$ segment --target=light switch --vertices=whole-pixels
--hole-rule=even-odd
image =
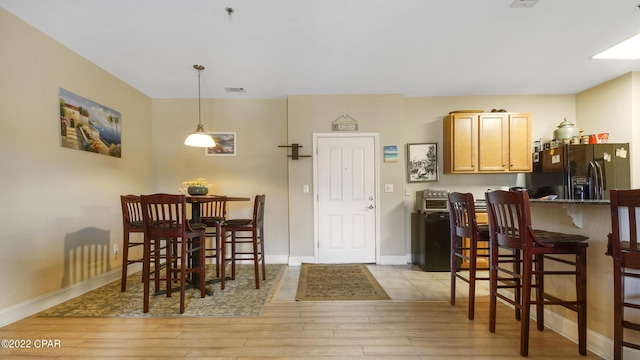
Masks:
[[[411,189],[407,188],[405,190],[405,196],[410,197],[411,195]]]
[[[303,193],[308,193],[309,191],[309,186],[307,185],[303,185]]]
[[[386,193],[390,193],[394,191],[393,184],[385,184],[384,190]]]

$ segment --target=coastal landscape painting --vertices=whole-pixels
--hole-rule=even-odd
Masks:
[[[61,146],[68,148],[96,153],[121,158],[121,132],[122,122],[121,113],[59,87],[59,113]]]
[[[237,140],[235,132],[213,132],[208,134],[211,135],[215,142],[216,146],[214,147],[205,148],[205,156],[236,156],[237,152]]]

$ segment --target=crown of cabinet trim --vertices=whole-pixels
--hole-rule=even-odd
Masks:
[[[477,173],[510,173],[531,172],[532,168],[531,157],[531,112],[501,112],[499,113],[451,113],[443,119],[443,139],[444,173],[472,174]]]

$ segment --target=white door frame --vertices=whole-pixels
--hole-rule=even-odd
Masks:
[[[376,263],[380,263],[380,209],[379,168],[379,133],[335,133],[313,133],[313,150],[314,154],[313,158],[313,186],[314,192],[313,196],[314,210],[314,262],[318,264],[319,258],[318,250],[319,244],[319,220],[318,187],[318,138],[334,138],[357,137],[373,137],[374,141],[374,177],[375,215],[375,255]]]

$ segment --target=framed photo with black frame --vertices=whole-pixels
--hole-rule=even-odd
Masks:
[[[407,146],[407,168],[408,182],[419,182],[438,181],[437,151],[437,143],[409,143]]]

